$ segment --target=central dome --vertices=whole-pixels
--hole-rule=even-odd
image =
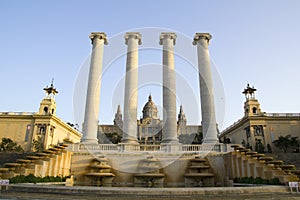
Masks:
[[[149,118],[158,119],[157,115],[158,111],[156,106],[154,102],[152,100],[152,96],[150,95],[149,94],[148,101],[143,108],[143,119]]]

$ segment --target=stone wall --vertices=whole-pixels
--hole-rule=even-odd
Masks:
[[[14,162],[18,159],[21,159],[26,157],[27,156],[33,155],[35,153],[23,153],[7,152],[0,152],[0,167],[4,167],[5,162],[6,163],[10,163]]]
[[[163,174],[164,183],[163,184],[164,187],[185,187],[185,174],[187,173],[190,160],[198,156],[207,158],[211,167],[211,171],[215,176],[215,185],[222,186],[228,184],[228,179],[225,172],[223,154],[221,153],[207,153],[202,155],[198,154],[187,154],[155,153],[151,154],[143,153],[116,153],[96,154],[91,154],[88,152],[81,152],[79,153],[75,153],[72,157],[71,170],[71,174],[74,178],[75,185],[90,185],[91,181],[87,174],[91,172],[91,164],[93,160],[104,156],[109,161],[108,163],[111,167],[111,173],[115,174],[113,181],[112,186],[123,187],[131,187],[135,186],[134,182],[134,178],[136,174],[142,173],[146,174],[144,179],[149,179],[152,175],[147,172],[148,171],[142,172],[139,168],[141,162],[146,160],[148,156],[158,161],[160,168],[153,175],[153,179],[158,176]],[[101,180],[99,173],[99,180]],[[107,174],[103,174],[104,177]]]

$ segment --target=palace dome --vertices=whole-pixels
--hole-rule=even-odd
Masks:
[[[149,94],[148,101],[143,108],[143,119],[150,118],[156,119],[158,118],[157,116],[158,110],[155,104],[152,100],[152,96],[150,95]]]

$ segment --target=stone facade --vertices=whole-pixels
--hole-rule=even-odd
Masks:
[[[50,147],[59,143],[67,142],[76,143],[80,141],[82,134],[73,127],[66,123],[56,116],[56,104],[54,96],[57,92],[51,83],[51,86],[44,89],[46,92],[46,97],[41,101],[39,111],[37,112],[0,112],[0,138],[6,137],[11,139],[18,144],[26,151],[31,151],[33,146],[33,140],[36,140],[42,143],[43,148],[46,149]]]
[[[153,100],[151,95],[149,95],[148,100],[144,106],[142,111],[143,115],[137,122],[137,136],[139,143],[144,144],[160,144],[162,139],[162,132],[163,122],[158,116],[158,110]],[[185,114],[183,110],[183,106],[181,104],[180,109],[178,116],[177,125],[177,136],[184,134],[190,135],[202,132],[202,127],[199,125],[187,125],[187,120]],[[98,139],[100,139],[102,134],[107,134],[116,133],[121,136],[123,135],[122,126],[123,123],[122,118],[122,114],[119,105],[116,114],[115,113],[114,124],[112,125],[99,125],[98,130]]]
[[[266,113],[261,110],[259,101],[256,99],[255,94],[256,89],[255,89],[248,84],[246,88],[243,93],[245,94],[246,100],[244,104],[244,116],[239,120],[235,123],[226,129],[221,133],[220,138],[222,141],[226,138],[230,138],[231,143],[240,144],[250,147],[255,151],[255,146],[258,141],[261,141],[265,148],[265,151],[269,151],[268,150],[267,146],[270,145],[272,151],[278,151],[278,149],[273,145],[273,141],[277,139],[281,136],[291,135],[293,137],[300,136],[300,113]]]

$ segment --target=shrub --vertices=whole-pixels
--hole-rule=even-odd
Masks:
[[[67,177],[62,177],[58,176],[54,177],[53,176],[41,177],[37,177],[32,174],[30,174],[27,176],[22,175],[16,176],[10,179],[10,183],[35,183],[52,182],[63,182],[65,181]]]
[[[234,181],[236,183],[254,184],[258,184],[273,185],[281,185],[282,183],[281,184],[278,178],[268,179],[263,179],[259,177],[254,178],[252,177],[241,177],[239,178],[235,178]]]
[[[24,151],[23,148],[11,139],[9,138],[3,137],[0,144],[0,151],[7,152],[22,152]]]

